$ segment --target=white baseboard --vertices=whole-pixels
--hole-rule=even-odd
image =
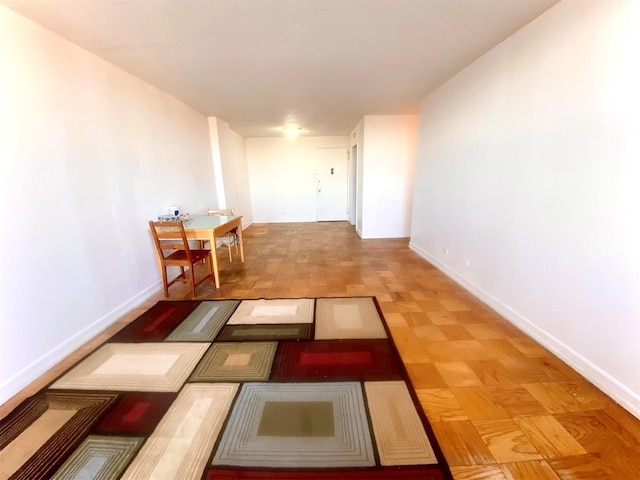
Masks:
[[[136,307],[161,290],[161,282],[157,281],[112,310],[93,322],[59,345],[45,353],[26,367],[22,369],[0,384],[0,405],[6,402],[42,375],[54,365],[61,361],[74,351],[99,334],[128,312]]]
[[[634,391],[563,342],[539,327],[535,323],[521,315],[516,311],[462,276],[428,252],[410,242],[409,247],[415,252],[469,292],[517,327],[533,338],[607,394],[636,417],[640,419],[640,393]]]

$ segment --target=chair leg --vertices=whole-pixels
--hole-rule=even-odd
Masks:
[[[165,298],[169,298],[168,288],[167,271],[165,266],[163,266],[162,269],[162,279],[164,291]]]
[[[227,243],[229,257],[229,261],[232,262],[231,246],[230,239],[228,236],[226,244]]]

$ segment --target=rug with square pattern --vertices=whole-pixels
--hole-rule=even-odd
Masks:
[[[452,477],[411,385],[374,297],[320,298],[192,301],[160,301],[38,394],[26,400],[0,423],[0,478],[32,479],[302,479],[448,479]]]

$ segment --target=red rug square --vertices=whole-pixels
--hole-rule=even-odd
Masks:
[[[201,303],[198,301],[160,301],[149,310],[142,315],[111,338],[109,342],[151,342],[162,341]]]
[[[95,427],[95,434],[144,435],[151,433],[177,396],[176,393],[135,392],[121,394],[117,401],[111,409]]]
[[[328,381],[369,380],[392,380],[402,378],[402,368],[390,342],[386,340],[319,340],[313,341],[292,342],[288,341],[280,342],[274,362],[272,380],[289,380],[294,381],[316,379],[324,379]]]

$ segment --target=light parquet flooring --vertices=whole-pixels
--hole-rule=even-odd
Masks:
[[[640,479],[640,422],[564,363],[449,279],[409,249],[407,239],[361,240],[347,222],[255,224],[244,231],[246,264],[241,264],[237,255],[230,264],[225,252],[219,251],[221,287],[217,292],[208,281],[197,287],[198,298],[283,298],[372,295],[376,296],[413,383],[422,406],[431,423],[455,478],[459,480],[502,479],[596,479],[631,480]],[[0,416],[4,416],[24,398],[42,387],[162,297],[159,293],[67,359],[1,408]],[[189,286],[178,284],[170,288],[171,299],[189,298]]]

